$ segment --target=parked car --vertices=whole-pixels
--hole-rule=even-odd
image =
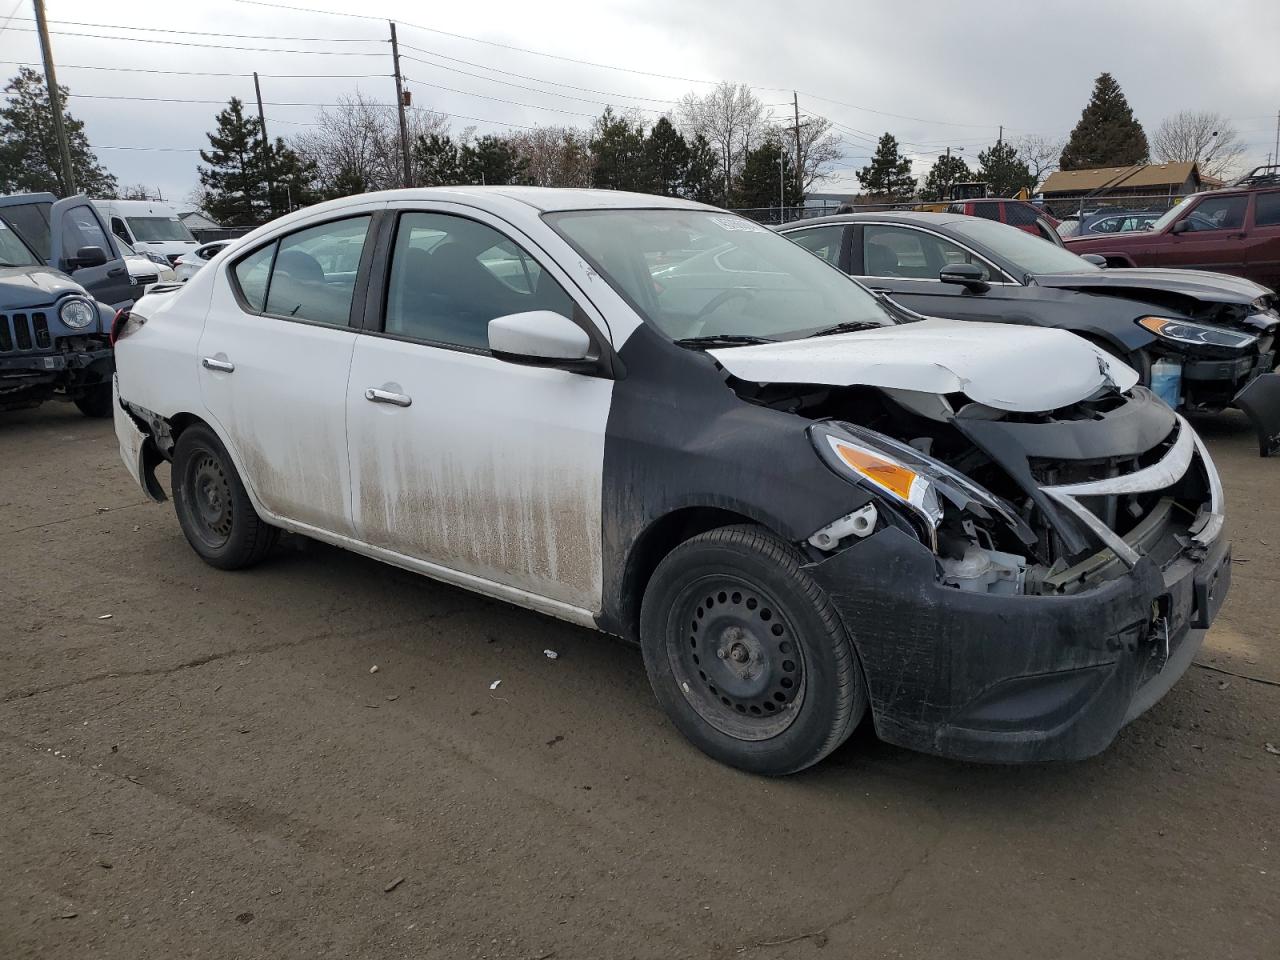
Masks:
[[[128,243],[138,252],[160,254],[171,264],[180,256],[195,249],[199,244],[188,228],[178,216],[179,211],[176,206],[161,201],[139,200],[107,200],[97,199],[92,202],[104,218],[108,220],[111,233]]]
[[[53,269],[12,229],[4,218],[0,218],[0,411],[29,407],[56,397],[72,401],[88,417],[112,416],[111,357],[108,335],[115,311],[95,301],[82,285],[64,273]],[[52,239],[55,260],[60,260],[61,217],[66,211],[65,206],[54,215]],[[96,257],[103,256],[98,246]]]
[[[129,306],[138,294],[122,255],[107,232],[104,223],[89,200],[82,195],[58,200],[50,193],[0,195],[0,221],[43,263],[70,276],[94,298],[115,308]]]
[[[1230,566],[1219,477],[1197,433],[1110,355],[1063,331],[918,318],[752,221],[690,201],[612,191],[464,187],[369,194],[328,202],[264,225],[181,287],[151,294],[117,320],[118,438],[127,470],[152,498],[164,498],[154,467],[168,459],[177,519],[195,553],[217,568],[245,568],[266,558],[280,530],[293,531],[502,600],[638,641],[656,698],[685,737],[718,760],[762,774],[788,774],[818,761],[846,738],[869,708],[882,739],[947,756],[1007,761],[1084,757],[1104,749],[1120,727],[1158,700],[1186,669],[1228,590]],[[727,242],[740,254],[658,280],[653,272]]]
[[[1264,455],[1280,450],[1280,374],[1276,374],[1276,336],[1280,328],[1280,300],[1271,291],[1238,277],[1187,270],[1105,270],[1059,245],[1033,241],[1024,233],[990,221],[948,214],[879,213],[841,215],[798,222],[781,228],[783,234],[911,310],[925,315],[1057,328],[1080,335],[1133,367],[1147,386],[1159,377],[1161,395],[1173,406],[1195,411],[1216,411],[1237,403],[1255,423]]]
[[[1056,224],[1056,230],[1061,238],[1091,234],[1107,234],[1146,229],[1162,215],[1161,211],[1105,208],[1087,211],[1083,215],[1076,213],[1066,215]]]
[[[139,296],[144,294],[158,283],[175,282],[175,270],[161,255],[152,253],[144,255],[139,254],[125,241],[116,237],[115,241],[123,256],[132,283],[139,291]]]
[[[1032,234],[1043,236],[1043,230],[1037,221],[1042,220],[1052,227],[1056,227],[1059,221],[1041,207],[1027,201],[1014,199],[987,198],[985,199],[973,199],[952,203],[946,208],[946,213],[973,216],[996,221],[1013,226]]]
[[[1100,237],[1082,235],[1064,240],[1072,253],[1100,255],[1112,267],[1157,266],[1210,270],[1244,277],[1273,290],[1280,289],[1280,176],[1251,184],[1194,194],[1153,222],[1148,230]]]
[[[199,246],[191,252],[180,256],[173,264],[178,282],[186,282],[210,260],[235,241],[231,240],[218,240]]]

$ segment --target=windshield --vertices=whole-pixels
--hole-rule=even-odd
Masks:
[[[955,232],[985,247],[1011,265],[1014,273],[1020,276],[1053,273],[1076,273],[1093,272],[1100,269],[1077,255],[1042,238],[1019,229],[998,222],[978,219],[954,220],[950,225]]]
[[[0,221],[0,267],[36,266],[40,263],[22,241],[7,225]]]
[[[128,217],[128,223],[137,242],[184,241],[194,242],[194,237],[183,223],[176,217]]]
[[[546,219],[642,317],[673,340],[719,336],[790,340],[841,325],[891,325],[897,321],[872,294],[835,268],[802,247],[753,222],[728,213],[697,210],[614,209],[547,214]]]

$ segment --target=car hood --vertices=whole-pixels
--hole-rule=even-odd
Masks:
[[[1093,272],[1035,275],[1034,280],[1039,286],[1078,290],[1155,290],[1187,296],[1204,302],[1249,304],[1258,298],[1272,294],[1268,289],[1243,278],[1224,274],[1193,270],[1146,268],[1112,268]]]
[[[48,305],[65,294],[86,294],[82,286],[63,273],[41,266],[0,268],[0,311],[19,310]]]
[[[712,356],[734,377],[755,382],[804,383],[837,386],[859,385],[938,394],[963,393],[974,401],[1005,411],[1038,412],[1058,409],[1087,398],[1109,382],[1126,391],[1139,380],[1134,370],[1078,337],[1063,330],[928,318],[915,322],[838,335],[711,350]]]

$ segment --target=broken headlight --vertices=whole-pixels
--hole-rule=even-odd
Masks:
[[[1211,346],[1240,349],[1256,343],[1258,338],[1253,335],[1216,327],[1156,316],[1143,316],[1136,321],[1138,325],[1159,337],[1180,343],[1198,346]]]

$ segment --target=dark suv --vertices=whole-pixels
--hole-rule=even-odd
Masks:
[[[1271,173],[1251,176],[1236,186],[1192,195],[1160,217],[1148,230],[1131,233],[1063,238],[1068,249],[1077,254],[1094,254],[1105,258],[1108,267],[1154,266],[1191,268],[1238,275],[1275,290],[1280,290],[1280,166]]]
[[[110,417],[113,362],[109,335],[116,308],[132,305],[134,286],[90,202],[82,196],[57,201],[49,194],[0,197],[0,410],[32,406],[56,397],[73,401],[84,414],[94,417]]]

